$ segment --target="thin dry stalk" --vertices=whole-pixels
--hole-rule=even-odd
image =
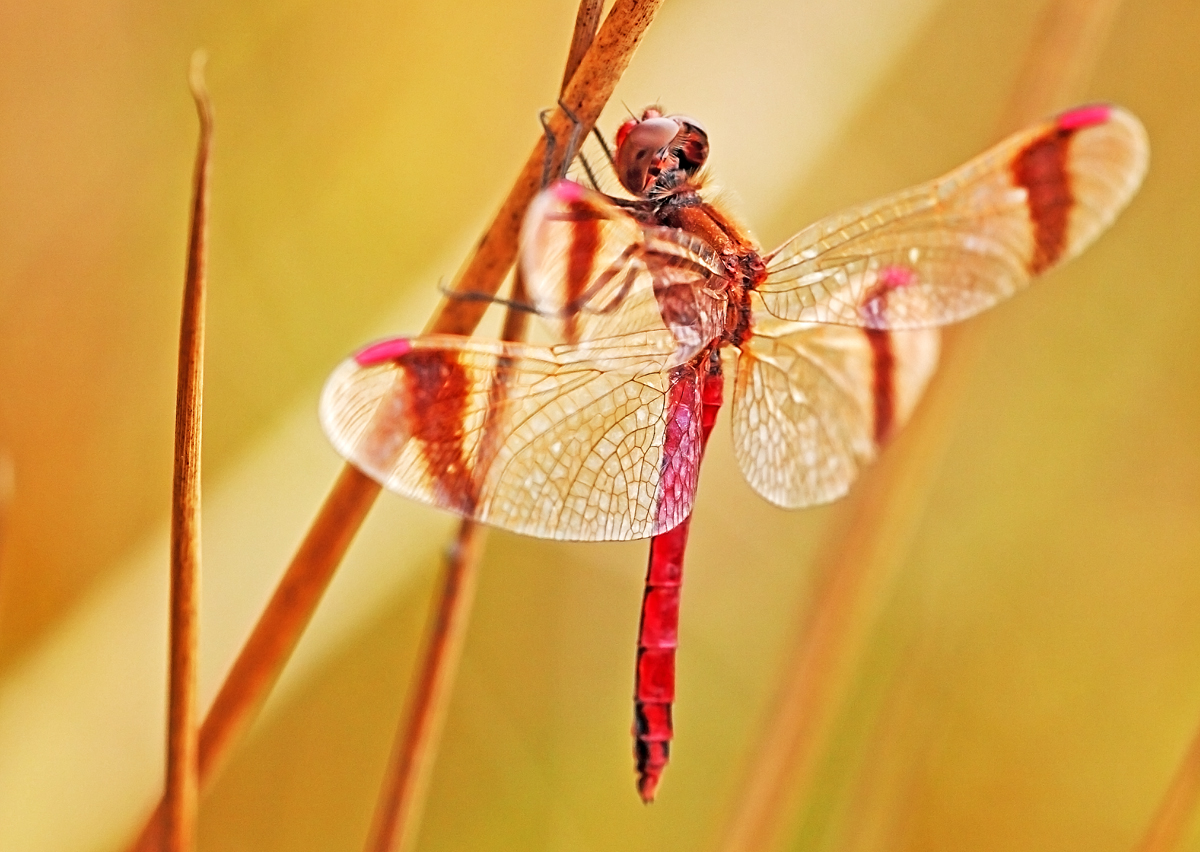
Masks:
[[[560,91],[565,93],[583,58],[596,36],[603,6],[603,0],[581,0],[565,67]]]
[[[380,486],[353,467],[345,465],[210,708],[200,732],[199,770],[202,790],[215,777],[229,752],[255,718],[298,642],[337,567],[380,490]]]
[[[350,465],[344,467],[231,669],[206,716],[199,735],[198,773],[201,793],[210,785],[229,752],[255,719],[318,604],[336,568],[380,490],[379,485]],[[150,852],[161,848],[165,813],[161,802],[130,850]]]
[[[419,675],[411,697],[411,709],[396,736],[366,848],[372,852],[387,852],[408,848],[417,834],[429,777],[462,649],[474,597],[478,562],[485,535],[484,529],[472,521],[463,521],[454,545],[447,557],[436,609],[429,627]]]
[[[478,563],[486,531],[470,520],[462,521],[455,546],[448,556],[416,682],[409,709],[396,734],[365,849],[369,852],[392,852],[409,848],[417,836],[429,780],[461,656],[474,599]],[[581,0],[564,76],[563,92],[593,42],[603,5],[595,0]],[[506,312],[501,337],[506,340],[519,340],[525,337],[528,313],[510,306]],[[507,374],[502,371],[494,383],[492,413],[498,412],[508,387]],[[519,265],[514,275],[511,297],[512,306],[523,303],[527,297]],[[483,426],[486,442],[496,427],[490,416]]]
[[[834,708],[864,622],[876,606],[916,532],[956,424],[959,407],[977,361],[985,347],[985,335],[976,333],[947,333],[943,349],[945,361],[911,423],[895,445],[864,478],[846,503],[814,567],[820,582],[813,605],[802,622],[784,680],[752,762],[752,770],[721,844],[723,852],[763,852],[777,847],[798,803],[812,785],[821,733]],[[1002,131],[1007,132],[1060,108],[1087,77],[1099,53],[1121,0],[1058,0],[1049,5],[1039,22],[1013,96],[1003,113]]]
[[[194,848],[198,781],[196,689],[201,552],[200,547],[200,454],[201,450],[208,186],[211,158],[213,114],[203,77],[205,55],[197,51],[192,60],[190,83],[200,121],[200,136],[194,175],[193,201],[179,347],[174,470],[170,546],[170,637],[165,799],[167,851],[186,852]]]
[[[225,681],[199,732],[199,783],[203,793],[230,750],[253,721],[309,621],[339,562],[381,487],[351,466],[346,464]],[[663,0],[617,0],[561,99],[582,126],[568,117],[560,104],[547,122],[556,145],[548,158],[546,138],[540,137],[510,193],[456,284],[458,291],[494,295],[516,258],[518,232],[525,209],[539,188],[544,166],[548,161],[552,172],[560,168],[572,131],[583,137],[591,129]],[[487,307],[486,301],[451,299],[444,302],[428,326],[429,332],[468,334],[476,327]],[[160,847],[164,820],[161,802],[131,848],[131,852],[152,852]]]
[[[1180,848],[1181,841],[1200,800],[1200,727],[1198,727],[1188,748],[1156,812],[1141,841],[1136,848],[1136,852],[1171,852]]]
[[[462,520],[455,543],[446,558],[416,682],[411,693],[410,706],[397,731],[365,848],[369,852],[389,852],[406,849],[415,840],[424,808],[425,794],[460,660],[473,605],[478,563],[487,530],[471,520]],[[529,314],[511,307],[506,312],[502,334],[504,340],[523,339]],[[501,372],[493,385],[495,412],[507,391],[506,374]],[[512,300],[515,305],[525,299],[524,288],[519,272],[514,278]],[[490,417],[484,424],[485,438],[493,432]]]

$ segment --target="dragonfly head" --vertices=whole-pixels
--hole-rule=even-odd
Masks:
[[[616,134],[615,166],[620,182],[633,195],[642,198],[663,194],[687,182],[703,165],[707,158],[709,149],[707,134],[700,123],[685,116],[663,116],[660,107],[648,107],[640,119],[631,119],[620,126]]]

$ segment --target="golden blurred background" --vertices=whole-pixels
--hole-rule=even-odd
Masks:
[[[8,501],[0,472],[0,850],[118,850],[154,801],[160,782],[165,684],[166,538],[177,336],[195,119],[184,81],[192,49],[206,47],[216,112],[204,445],[205,531],[202,692],[206,703],[340,466],[315,423],[319,385],[337,360],[370,337],[419,329],[538,138],[537,111],[554,102],[576,5],[574,0],[206,4],[0,0],[0,465],[13,473]],[[1082,98],[1122,102],[1145,121],[1152,142],[1151,175],[1130,209],[1084,258],[962,330],[985,340],[953,422],[922,521],[877,576],[846,651],[804,792],[792,800],[786,849],[1129,850],[1142,834],[1200,717],[1200,137],[1200,5],[1188,0],[1126,2]],[[791,647],[817,585],[813,556],[839,533],[839,506],[789,514],[766,505],[742,482],[721,426],[701,476],[681,628],[676,747],[657,803],[643,808],[633,789],[629,729],[633,654],[646,544],[554,544],[493,532],[418,847],[422,850],[716,850],[745,786]],[[668,0],[600,124],[608,133],[631,111],[657,100],[704,121],[713,143],[713,168],[729,202],[769,247],[822,214],[942,173],[998,139],[1003,109],[1045,3],[1028,0]],[[325,850],[361,847],[452,519],[386,495],[379,501],[265,714],[201,808],[201,850]]]

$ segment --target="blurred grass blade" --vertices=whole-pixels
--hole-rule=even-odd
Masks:
[[[1185,831],[1194,816],[1200,796],[1200,726],[1198,726],[1187,751],[1183,757],[1154,817],[1135,852],[1172,852],[1179,849]]]
[[[1006,134],[1070,106],[1083,90],[1093,71],[1108,37],[1121,0],[1055,0],[1045,8],[1035,29],[999,128],[1000,134]]]
[[[827,543],[815,563],[819,589],[809,612],[803,617],[783,682],[751,763],[748,779],[731,818],[721,848],[727,852],[758,852],[778,848],[796,806],[811,788],[824,727],[834,713],[857,648],[916,533],[957,422],[958,408],[987,339],[983,333],[948,329],[943,347],[944,366],[935,376],[908,427],[874,467],[868,471],[842,506]],[[1087,78],[1113,21],[1120,0],[1054,0],[1043,12],[999,129],[1001,135],[1063,107]]]
[[[13,501],[15,493],[15,468],[10,454],[6,450],[0,449],[0,555],[2,555]]]
[[[166,817],[166,849],[170,852],[185,852],[194,848],[198,783],[196,688],[198,661],[199,588],[201,564],[200,519],[201,486],[200,473],[202,425],[207,223],[213,113],[204,81],[205,54],[199,50],[193,55],[189,82],[199,115],[200,135],[195,169],[190,231],[180,333],[170,547],[170,640],[168,690],[168,713],[165,785]]]

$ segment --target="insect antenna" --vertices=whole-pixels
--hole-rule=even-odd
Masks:
[[[592,188],[597,191],[601,191],[596,176],[591,167],[586,156],[580,151],[578,158]]]

